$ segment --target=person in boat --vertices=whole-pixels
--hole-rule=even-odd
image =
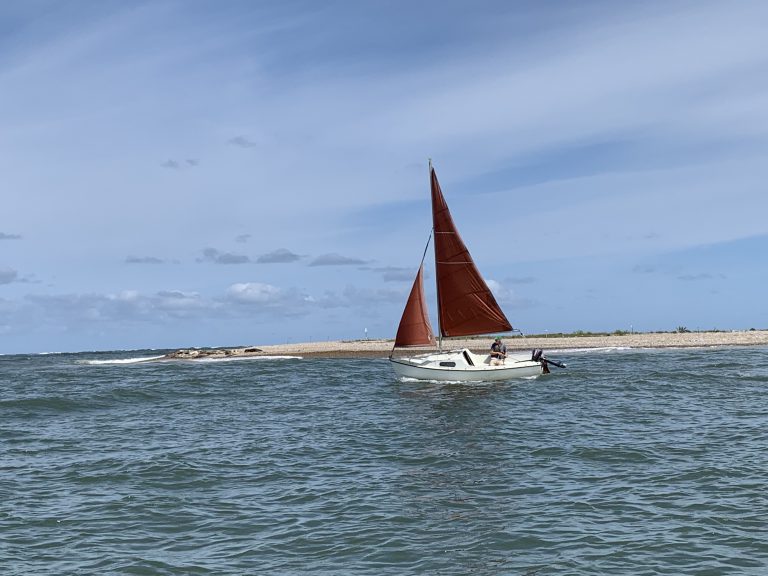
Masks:
[[[496,337],[491,347],[490,356],[490,365],[503,365],[506,357],[507,349],[505,345],[502,342],[500,337]]]

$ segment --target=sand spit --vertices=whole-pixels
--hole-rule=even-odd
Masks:
[[[751,330],[749,331],[669,333],[641,333],[617,335],[595,336],[507,337],[504,341],[510,350],[528,350],[539,348],[547,351],[577,349],[616,348],[666,348],[740,346],[768,346],[768,330]],[[393,340],[356,340],[352,341],[333,341],[283,344],[233,348],[193,349],[182,349],[166,355],[165,359],[193,360],[207,358],[211,359],[262,356],[341,357],[387,357],[392,350]],[[444,340],[444,348],[452,349],[465,347],[477,352],[487,351],[493,338],[480,338]]]

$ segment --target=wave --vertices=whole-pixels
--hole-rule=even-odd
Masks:
[[[120,365],[133,364],[163,359],[166,356],[160,355],[161,356],[142,357],[101,360],[80,360],[76,363],[88,365]]]
[[[213,363],[239,361],[278,360],[300,360],[304,358],[300,356],[286,356],[282,355],[262,356],[245,356],[223,357],[209,357],[186,359],[169,358],[165,355],[157,356],[97,360],[92,359],[75,361],[79,364],[97,366],[120,365],[127,365],[152,362],[161,361],[172,362],[177,361],[199,363]]]

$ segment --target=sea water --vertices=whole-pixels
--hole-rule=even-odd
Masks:
[[[141,575],[315,574],[320,575],[619,575],[766,575],[768,567],[768,348],[722,348],[677,350],[599,350],[551,354],[570,366],[541,378],[480,385],[404,382],[395,379],[386,359],[280,359],[234,362],[136,362],[158,351],[0,356],[0,575],[128,574]]]

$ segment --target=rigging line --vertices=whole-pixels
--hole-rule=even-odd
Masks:
[[[428,247],[432,237],[434,230],[431,230],[422,257],[420,266],[423,265],[425,258],[427,254]]]

